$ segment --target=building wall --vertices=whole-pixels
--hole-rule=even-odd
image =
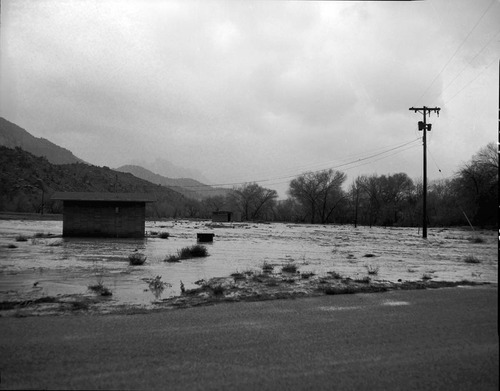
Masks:
[[[144,237],[145,227],[145,203],[141,202],[102,202],[80,201],[64,201],[63,218],[63,236],[122,237]]]
[[[212,221],[215,222],[229,222],[230,220],[230,212],[213,212],[212,215]]]
[[[240,222],[241,220],[241,213],[237,212],[223,211],[219,211],[217,212],[213,212],[212,215],[212,221],[215,222]]]

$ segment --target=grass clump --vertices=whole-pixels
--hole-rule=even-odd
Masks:
[[[263,272],[267,273],[271,273],[274,269],[274,266],[271,264],[265,261],[262,266],[262,268]]]
[[[180,262],[180,257],[178,255],[172,254],[165,257],[164,262],[172,263],[176,263]]]
[[[158,235],[159,238],[164,239],[168,239],[170,236],[171,235],[167,232],[160,232]]]
[[[472,237],[468,240],[471,241],[473,243],[484,243],[485,241],[484,239],[478,236],[473,236],[475,237]]]
[[[371,265],[367,265],[365,266],[369,275],[377,275],[380,267]]]
[[[366,276],[360,279],[355,279],[354,282],[360,283],[369,284],[371,280],[369,276]]]
[[[143,265],[145,262],[147,257],[142,253],[136,252],[134,252],[128,256],[129,262],[130,265],[134,266]]]
[[[230,275],[232,278],[233,276],[234,281],[243,280],[247,279],[246,278],[245,274],[239,272],[235,272]]]
[[[158,275],[154,278],[150,279],[146,279],[144,280],[148,283],[149,289],[154,295],[157,300],[161,297],[161,295],[166,287],[171,287],[171,284],[161,281],[162,276]],[[184,286],[181,280],[181,290]]]
[[[185,247],[178,251],[176,255],[171,255],[167,256],[164,260],[166,262],[180,262],[180,260],[194,258],[202,257],[206,257],[209,255],[208,251],[206,247],[202,245],[194,245],[190,247]]]
[[[356,291],[358,290],[351,286],[329,286],[323,289],[323,290],[326,295],[347,294],[352,294],[358,292]]]
[[[181,259],[195,258],[198,257],[205,257],[209,255],[206,247],[202,245],[194,245],[190,247],[185,247],[180,250],[179,255]]]
[[[29,239],[24,235],[20,234],[15,237],[15,240],[18,242],[25,242]]]
[[[314,276],[316,274],[313,272],[304,272],[306,273],[302,273],[301,276],[302,279],[308,279]]]
[[[13,249],[19,247],[14,244],[11,243],[6,246],[6,247],[10,249]]]
[[[330,271],[326,273],[330,275],[335,279],[339,279],[339,280],[343,278],[341,274],[335,271]]]
[[[100,295],[101,296],[112,296],[112,293],[110,289],[103,285],[103,284],[100,280],[97,284],[88,286],[88,289]]]
[[[216,296],[220,296],[224,294],[225,289],[222,284],[218,284],[214,286],[212,286],[210,287],[212,291],[212,293]]]
[[[46,244],[47,246],[52,247],[57,247],[62,246],[64,242],[62,241],[64,240],[60,239],[58,240],[48,241]]]
[[[480,259],[479,259],[472,255],[469,255],[464,258],[465,263],[476,264],[480,263],[481,262]]]
[[[282,267],[282,272],[289,273],[296,273],[298,270],[298,266],[292,263],[288,263]]]
[[[33,237],[36,238],[48,238],[54,236],[50,233],[36,232],[38,233],[35,233]]]

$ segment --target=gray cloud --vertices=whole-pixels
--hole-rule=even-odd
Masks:
[[[76,1],[48,0],[37,2],[14,0],[2,2],[0,115],[69,149],[82,158],[100,165],[116,166],[135,160],[164,158],[176,164],[199,170],[216,182],[234,182],[285,176],[309,167],[316,167],[378,148],[405,142],[419,136],[415,129],[419,117],[407,109],[414,105],[443,106],[442,117],[436,122],[433,143],[449,174],[459,163],[457,156],[445,146],[451,145],[466,158],[494,137],[491,123],[496,121],[496,109],[487,105],[497,95],[491,79],[498,77],[490,63],[497,57],[499,4],[493,4],[472,33],[468,35],[490,3],[485,0],[472,4],[464,0],[452,5],[447,2],[251,2],[102,1]],[[375,171],[405,171],[414,177],[420,173],[419,150],[411,151],[348,172],[349,176]],[[473,118],[468,114],[474,101]]]

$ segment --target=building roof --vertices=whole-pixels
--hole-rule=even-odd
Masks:
[[[157,198],[153,195],[144,193],[120,193],[98,192],[55,192],[51,198],[52,200],[73,201],[104,201],[113,202],[111,201],[120,202],[155,202]]]

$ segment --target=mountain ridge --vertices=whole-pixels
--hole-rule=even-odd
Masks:
[[[130,173],[135,176],[153,183],[168,187],[188,197],[200,200],[209,197],[219,195],[226,195],[229,190],[220,188],[215,188],[191,178],[170,178],[156,173],[138,165],[124,165],[114,169],[117,171]]]
[[[44,138],[35,137],[26,130],[2,117],[0,117],[0,146],[12,149],[20,148],[25,151],[37,157],[44,157],[49,163],[57,165],[74,164],[83,164],[92,165],[75,156],[70,150],[59,146]],[[117,172],[129,173],[140,179],[167,187],[189,198],[200,200],[211,196],[222,195],[227,195],[228,189],[214,188],[199,181],[191,178],[171,178],[152,171],[139,165],[125,165],[116,169]],[[148,164],[162,171],[167,171],[178,170],[178,172],[188,173],[192,172],[199,177],[204,177],[200,172],[182,168],[162,159],[157,159],[154,163]]]
[[[129,173],[118,172],[107,167],[100,167],[82,163],[62,164],[58,165],[50,163],[47,158],[36,156],[18,147],[13,149],[0,145],[0,211],[29,212],[40,210],[41,205],[45,204],[44,210],[50,213],[60,213],[60,202],[50,200],[50,196],[55,192],[109,192],[144,193],[154,195],[158,201],[147,207],[149,215],[158,217],[171,216],[181,213],[188,201],[185,196],[168,187],[160,186],[136,177]]]
[[[19,147],[26,151],[31,153],[36,156],[45,157],[50,163],[55,164],[87,163],[73,154],[70,150],[59,146],[44,138],[34,136],[26,130],[0,116],[0,145],[10,148],[14,148]]]

